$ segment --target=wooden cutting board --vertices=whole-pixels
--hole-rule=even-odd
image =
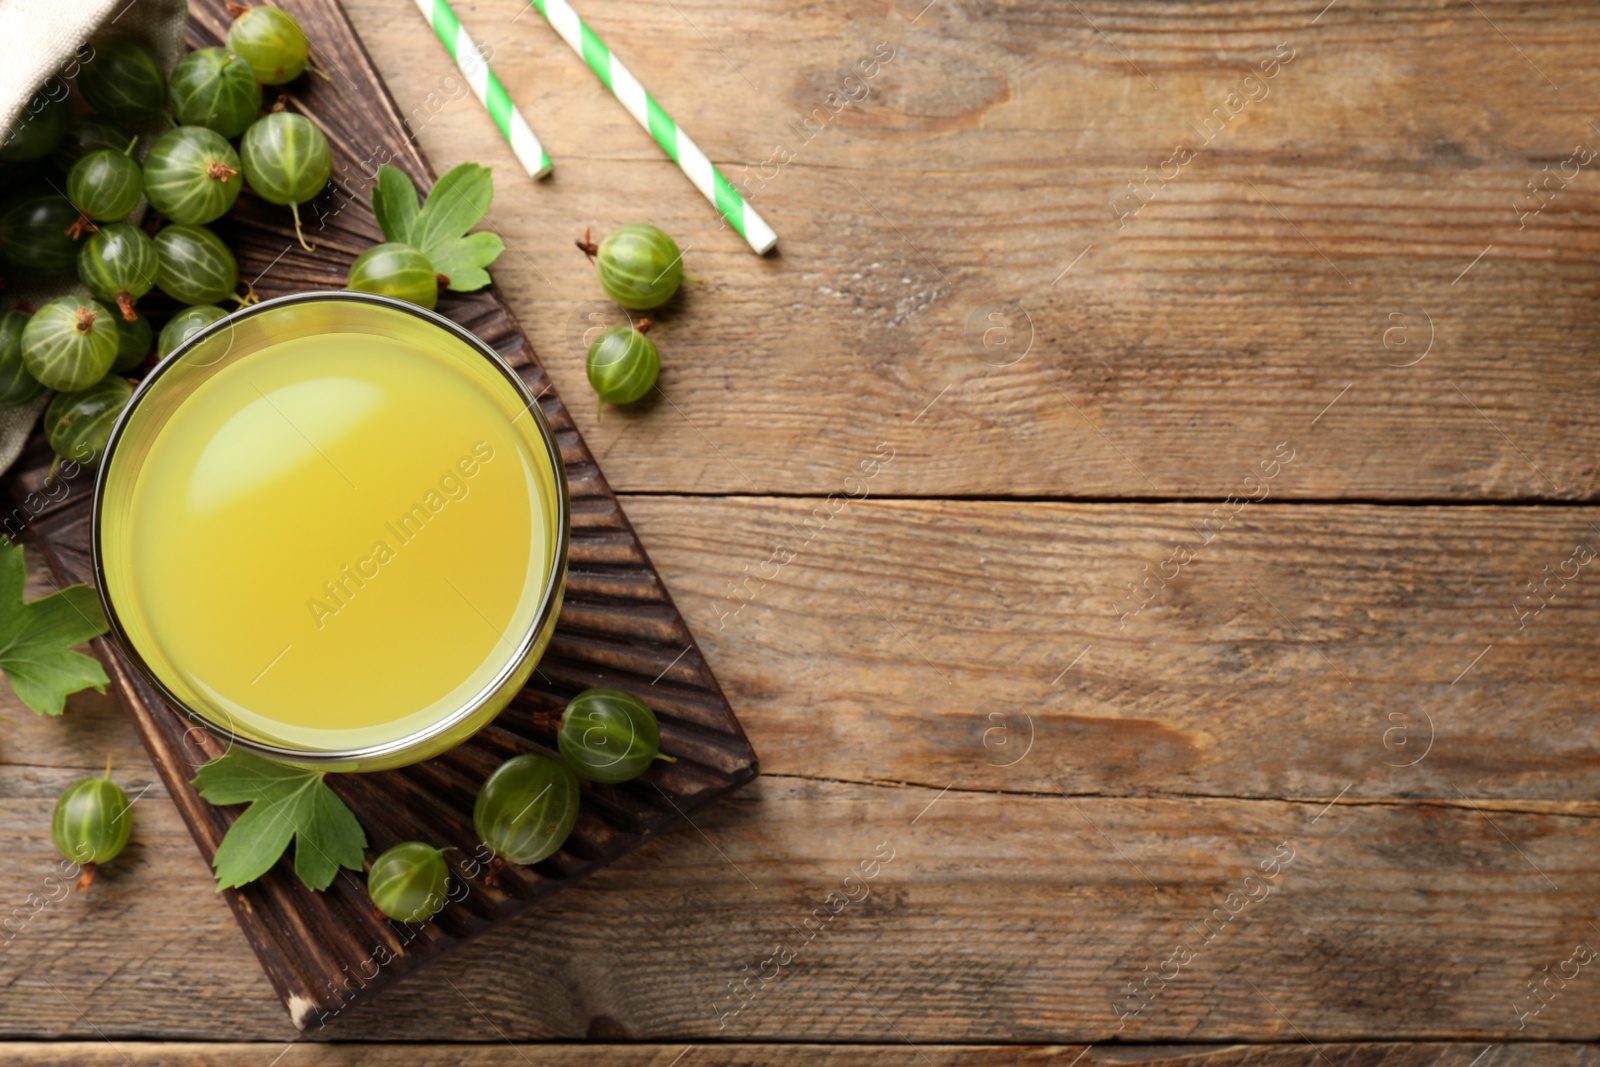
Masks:
[[[562,851],[532,868],[507,866],[491,886],[476,864],[454,861],[455,899],[427,924],[391,924],[374,913],[360,875],[345,871],[326,892],[312,892],[294,876],[288,856],[255,884],[223,894],[297,1028],[316,1027],[447,951],[523,913],[540,900],[626,854],[693,811],[757,777],[757,759],[716,680],[573,422],[497,290],[442,299],[438,310],[475,332],[519,370],[559,440],[572,499],[572,534],[566,598],[554,638],[532,681],[489,727],[446,755],[400,771],[329,777],[366,828],[373,855],[402,840],[422,839],[472,855],[477,841],[470,816],[477,787],[502,760],[525,751],[554,755],[554,728],[568,698],[591,685],[615,686],[641,694],[660,716],[663,750],[678,762],[656,764],[641,779],[617,787],[584,782],[582,812]],[[279,0],[302,24],[329,79],[306,74],[287,87],[291,108],[310,116],[328,134],[333,152],[332,186],[313,204],[300,208],[315,252],[295,244],[288,211],[243,194],[235,210],[213,227],[228,241],[260,297],[344,287],[347,266],[360,251],[382,239],[370,207],[370,187],[380,161],[398,166],[425,191],[434,181],[376,70],[336,0]],[[207,863],[240,809],[210,806],[188,784],[198,766],[222,751],[220,744],[167,708],[108,638],[94,646]],[[47,483],[52,456],[38,433],[4,481],[54,574],[63,583],[90,581],[89,543],[92,476]],[[229,21],[221,2],[192,3],[188,39],[195,48],[221,44]]]

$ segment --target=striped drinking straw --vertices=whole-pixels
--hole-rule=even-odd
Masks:
[[[759,255],[768,251],[777,243],[777,235],[668,115],[618,59],[607,48],[565,0],[532,0],[533,4],[633,116],[645,128],[699,190]]]
[[[480,102],[484,106],[530,177],[539,179],[551,171],[550,159],[478,49],[465,31],[446,0],[414,0],[417,8],[425,16]]]

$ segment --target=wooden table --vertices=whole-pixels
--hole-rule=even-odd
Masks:
[[[1596,709],[1600,362],[1596,362],[1600,8],[1471,0],[1418,5],[1110,2],[869,5],[696,1],[589,3],[583,13],[779,230],[779,254],[753,257],[538,16],[512,0],[456,5],[557,162],[551,180],[528,183],[409,5],[398,0],[350,0],[349,12],[436,167],[476,158],[498,168],[493,223],[509,244],[496,274],[678,600],[762,757],[764,778],[731,801],[319,1032],[295,1034],[158,785],[138,804],[134,844],[92,889],[39,911],[0,957],[0,1060],[33,1064],[1058,1064],[1145,1061],[1503,1065],[1582,1060],[1600,1033]],[[663,399],[597,417],[585,399],[581,336],[610,312],[573,238],[642,217],[677,235],[696,283],[659,324]],[[129,727],[106,698],[75,698],[61,721],[38,720],[8,696],[0,782],[0,903],[20,907],[52,867],[48,814],[61,788],[112,756],[130,790],[153,778]]]

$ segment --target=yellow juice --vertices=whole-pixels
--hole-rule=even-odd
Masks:
[[[550,596],[559,536],[553,464],[521,396],[491,365],[404,332],[318,332],[276,341],[266,328],[242,357],[235,349],[166,405],[134,454],[115,447],[106,474],[122,491],[102,504],[97,540],[105,559],[103,580],[121,632],[167,692],[240,738],[312,753],[360,750],[399,743],[453,716],[509,680]],[[135,430],[141,411],[134,411],[124,436]]]

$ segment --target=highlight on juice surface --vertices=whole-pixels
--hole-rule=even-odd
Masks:
[[[565,481],[557,443],[524,384],[494,352],[458,325],[407,303],[366,293],[330,292],[276,299],[247,308],[193,336],[144,381],[112,435],[95,490],[93,557],[108,618],[131,658],[173,706],[228,741],[274,758],[336,770],[374,770],[417,762],[463,741],[493,717],[525,682],[550,639],[563,594],[569,517]]]

